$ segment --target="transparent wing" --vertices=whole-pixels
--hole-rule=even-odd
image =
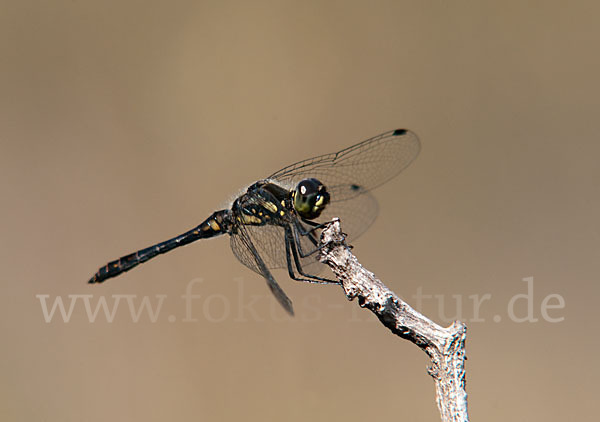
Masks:
[[[245,232],[245,236],[249,237],[257,252],[261,256],[267,267],[272,269],[281,268],[287,268],[284,232],[283,227],[272,225],[265,225],[263,226],[242,226],[241,229]],[[231,247],[236,257],[246,266],[255,272],[262,275],[261,271],[257,266],[254,258],[251,252],[236,234],[231,236]]]
[[[373,223],[376,220],[379,210],[378,202],[370,192],[361,190],[352,189],[352,192],[359,195],[348,201],[339,201],[328,204],[316,222],[323,223],[330,221],[335,217],[340,218],[343,231],[348,234],[347,240],[350,242],[356,239],[366,231]],[[345,193],[341,188],[337,191],[341,192],[343,197],[350,196],[351,192]],[[351,189],[347,185],[346,189]]]
[[[230,242],[232,250],[235,256],[246,266],[264,277],[270,290],[281,305],[290,315],[294,315],[292,302],[278,284],[271,273],[268,269],[263,257],[257,249],[247,230],[248,226],[239,226],[237,233],[232,234]]]
[[[339,217],[350,239],[358,237],[374,222],[378,212],[377,202],[368,191],[396,176],[413,161],[420,151],[420,144],[416,135],[408,130],[399,129],[382,134],[335,153],[324,155],[301,161],[286,167],[273,174],[268,178],[288,189],[293,189],[298,182],[306,178],[317,178],[326,186],[330,195],[330,202],[316,222],[325,222],[334,217]],[[231,247],[234,254],[244,265],[264,277],[273,293],[286,309],[291,310],[291,303],[269,272],[270,268],[287,268],[288,262],[286,247],[285,230],[280,225],[267,225],[260,226],[238,225],[238,232],[231,235]],[[298,225],[304,225],[298,219],[296,223],[288,221],[295,235],[294,240],[304,254],[315,250],[318,239],[318,231],[314,243],[309,236],[300,235]],[[317,260],[317,253],[299,260],[305,273],[316,274],[324,267]]]
[[[285,243],[285,235],[284,230],[281,226],[268,225],[263,226],[244,226],[245,235],[250,239],[256,250],[266,265],[269,269],[287,269],[287,255]],[[235,234],[231,238],[231,247],[238,260],[253,271],[261,275],[263,275],[250,251],[240,240]],[[317,260],[317,255],[313,254],[300,260],[303,270],[315,276],[322,271],[325,266]],[[298,235],[298,239],[303,251],[307,253],[315,250],[316,248],[312,242],[305,236]]]
[[[397,175],[409,165],[416,157],[420,150],[420,143],[417,136],[411,131],[404,129],[399,129],[381,134],[335,153],[327,154],[301,161],[286,167],[271,175],[268,179],[279,181],[292,188],[303,179],[313,177],[321,181],[327,188],[331,197],[331,202],[344,201],[360,195],[386,182]]]

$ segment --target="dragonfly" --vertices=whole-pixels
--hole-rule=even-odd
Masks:
[[[324,265],[317,260],[320,234],[325,222],[335,217],[339,217],[350,241],[359,236],[373,223],[378,213],[378,204],[371,191],[399,174],[416,158],[420,150],[420,142],[416,134],[406,129],[396,129],[373,137],[334,153],[321,155],[291,164],[252,184],[225,209],[216,211],[196,227],[178,236],[114,260],[99,268],[88,282],[94,284],[115,277],[159,255],[199,240],[226,234],[230,236],[230,245],[234,254],[241,263],[264,278],[270,290],[281,305],[290,315],[294,314],[292,302],[274,278],[271,269],[286,269],[291,279],[304,282],[325,284],[338,282],[319,275]]]

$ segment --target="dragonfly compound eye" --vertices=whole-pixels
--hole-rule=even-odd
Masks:
[[[318,180],[310,177],[299,182],[296,188],[292,193],[293,197],[294,208],[300,216],[310,220],[319,217],[321,213],[325,208],[329,202],[330,198],[325,186]]]

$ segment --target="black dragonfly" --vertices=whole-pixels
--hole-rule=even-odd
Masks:
[[[156,256],[198,240],[229,233],[231,247],[235,256],[246,266],[264,277],[269,288],[286,311],[293,315],[292,303],[273,277],[270,269],[287,268],[290,277],[295,280],[316,283],[338,283],[318,275],[323,265],[316,259],[319,243],[319,232],[323,223],[339,216],[350,239],[355,238],[364,232],[377,217],[377,202],[369,192],[396,176],[414,160],[420,151],[420,142],[414,133],[405,129],[398,129],[381,134],[335,153],[322,155],[292,164],[253,184],[241,195],[234,200],[230,208],[216,211],[198,226],[176,237],[114,260],[103,266],[94,274],[88,283],[100,283],[109,278],[114,277]]]

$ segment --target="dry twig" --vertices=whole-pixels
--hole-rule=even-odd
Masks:
[[[464,362],[466,358],[465,351],[466,325],[457,321],[447,328],[441,327],[416,311],[398,297],[370,272],[362,267],[345,242],[345,236],[341,231],[339,218],[328,223],[321,236],[321,245],[320,260],[330,267],[341,284],[349,301],[357,297],[359,305],[372,311],[386,327],[395,334],[416,344],[430,357],[432,364],[428,371],[435,381],[437,404],[443,421],[468,421],[467,398],[465,387],[465,373]]]

